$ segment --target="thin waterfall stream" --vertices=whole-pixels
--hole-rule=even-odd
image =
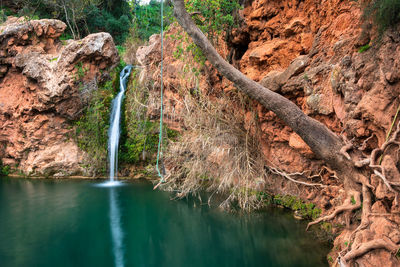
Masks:
[[[108,185],[116,185],[119,183],[116,182],[118,165],[118,150],[120,135],[120,128],[121,112],[122,102],[126,88],[128,78],[129,78],[132,69],[132,65],[128,65],[121,71],[120,76],[120,91],[117,95],[112,102],[112,107],[110,121],[108,148],[109,152],[109,180]]]
[[[120,135],[120,127],[122,103],[127,84],[128,79],[131,73],[133,66],[129,65],[120,72],[120,90],[117,96],[113,99],[110,120],[110,126],[108,134],[109,138],[108,143],[109,159],[108,157],[109,165],[109,181],[100,185],[103,187],[110,187],[109,192],[109,202],[110,206],[109,208],[110,226],[114,259],[114,263],[116,267],[124,267],[124,251],[123,236],[124,236],[121,224],[121,214],[118,202],[118,192],[115,187],[123,184],[117,180],[118,166],[118,150]]]

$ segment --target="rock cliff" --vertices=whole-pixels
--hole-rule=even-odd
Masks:
[[[60,41],[59,38],[67,26],[61,21],[48,19],[27,21],[11,17],[7,22],[0,26],[0,158],[4,164],[9,165],[27,175],[63,176],[77,174],[82,174],[83,170],[80,165],[85,155],[78,147],[72,138],[72,126],[71,121],[79,117],[86,102],[88,91],[95,89],[97,80],[101,79],[101,73],[116,65],[120,61],[111,35],[107,33],[98,33],[90,35],[81,40]]]
[[[361,19],[362,12],[360,4],[353,1],[329,0],[323,2],[311,0],[301,1],[254,0],[245,2],[241,15],[244,24],[234,31],[228,43],[218,46],[219,52],[250,78],[259,82],[266,87],[283,95],[295,103],[308,115],[322,122],[341,137],[348,146],[349,157],[358,157],[360,153],[367,156],[375,149],[382,146],[396,130],[396,119],[400,102],[399,55],[400,39],[397,28],[386,31],[379,44],[377,35],[368,23]],[[336,175],[317,158],[299,136],[286,126],[272,113],[251,100],[245,108],[234,101],[230,104],[241,110],[243,125],[256,140],[268,170],[281,170],[280,175],[272,175],[262,181],[253,181],[253,188],[262,189],[278,194],[293,194],[315,203],[322,209],[323,214],[328,214],[344,201],[343,185],[338,182]],[[182,42],[182,38],[176,38],[182,30],[173,27],[165,36],[166,47],[172,48],[165,52],[164,84],[166,89],[165,96],[165,121],[174,128],[188,129],[183,115],[188,107],[179,92],[183,88],[192,94],[198,90],[209,96],[212,102],[221,104],[221,95],[235,93],[235,88],[207,63],[199,74],[193,75],[190,68],[200,66],[195,63],[187,64],[191,57],[179,58],[173,53]],[[388,240],[398,246],[400,237],[397,194],[387,188],[380,177],[372,175],[371,184],[377,199],[373,201],[370,224],[367,229],[363,228],[353,237],[353,228],[348,228],[350,220],[357,226],[357,214],[338,216],[332,225],[336,234],[335,247],[331,254],[332,266],[340,253],[347,253],[350,241],[352,249],[360,251],[372,240]],[[138,50],[139,61],[145,67],[142,76],[155,81],[155,92],[159,87],[160,38],[153,35],[149,46]],[[399,266],[399,260],[393,255],[396,251],[377,249],[355,258],[358,266]],[[400,184],[399,151],[394,145],[386,150],[381,160],[390,183]],[[228,162],[225,154],[236,146],[227,146],[203,158],[211,168],[216,165],[221,168]],[[321,183],[325,186],[321,189],[300,186],[290,182],[285,173],[303,174],[308,181]],[[153,117],[159,115],[159,105],[154,105],[149,112]],[[193,153],[185,151],[187,157],[192,157]],[[177,169],[172,165],[171,173]],[[190,140],[195,141],[196,137],[192,136]],[[151,89],[149,94],[156,94]]]

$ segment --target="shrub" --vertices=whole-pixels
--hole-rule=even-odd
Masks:
[[[387,29],[396,25],[400,22],[400,0],[373,0],[367,4],[364,10],[364,19],[368,19],[372,16],[376,25],[377,25],[380,35]]]
[[[9,174],[10,170],[10,166],[4,166],[1,160],[0,161],[0,176],[7,176]]]

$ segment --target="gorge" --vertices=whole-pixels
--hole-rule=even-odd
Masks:
[[[89,34],[81,40],[63,40],[67,24],[56,19],[28,20],[9,16],[0,27],[0,168],[12,176],[24,176],[27,180],[2,178],[4,192],[12,191],[27,203],[31,187],[33,194],[43,186],[43,199],[53,185],[61,188],[64,182],[29,179],[34,178],[106,178],[115,179],[156,178],[155,162],[159,132],[158,121],[163,118],[162,166],[165,171],[165,181],[157,188],[169,192],[172,199],[183,199],[172,204],[194,206],[201,211],[206,203],[237,213],[248,212],[257,217],[276,213],[285,216],[269,206],[293,209],[294,216],[307,222],[290,222],[291,226],[283,231],[294,234],[296,225],[302,225],[306,237],[314,239],[316,233],[331,241],[330,250],[319,251],[325,259],[318,258],[311,266],[398,266],[400,242],[399,191],[400,178],[399,149],[399,27],[397,19],[384,26],[376,25],[374,9],[392,3],[391,9],[396,13],[398,1],[285,0],[207,1],[176,1],[166,3],[167,24],[163,38],[157,33],[147,41],[138,40],[144,29],[132,27],[131,36],[123,45],[115,46],[116,37],[104,32]],[[109,242],[113,244],[114,265],[120,266],[138,263],[125,250],[133,247],[127,225],[133,223],[125,206],[133,201],[126,192],[151,194],[146,185],[137,192],[135,183],[127,180],[124,187],[87,189],[93,182],[65,180],[65,187],[95,195],[106,192],[110,221]],[[151,14],[159,3],[153,2],[130,10],[140,19],[134,23],[154,23],[142,14]],[[244,249],[246,255],[237,260],[243,266],[257,265],[263,258],[260,253],[252,262],[244,262],[252,254]],[[303,266],[302,258],[290,263],[267,258],[273,266]],[[225,214],[226,226],[246,219]],[[164,114],[160,115],[160,90],[164,86]],[[12,225],[13,217],[6,204],[4,216],[10,216],[3,225]],[[300,242],[294,239],[281,251],[294,250]],[[250,232],[248,236],[228,236],[226,240],[255,238]],[[164,63],[163,80],[159,79],[161,59]],[[120,129],[110,124],[110,115],[115,118]],[[256,93],[250,93],[245,84],[258,88]],[[217,61],[216,53],[209,57],[213,46],[221,56]],[[107,131],[110,135],[109,149],[112,153],[107,154]],[[252,216],[250,224],[263,228]],[[168,195],[163,192],[155,192],[154,198]],[[169,18],[174,7],[177,20]],[[257,242],[257,246],[248,245],[257,251],[262,242]],[[309,246],[319,245],[310,240],[306,242]],[[212,241],[221,244],[222,236]],[[140,13],[140,8],[147,8],[149,12]],[[200,38],[200,29],[208,36]],[[238,227],[237,232],[247,232],[244,228]],[[164,54],[159,53],[164,40]],[[272,224],[284,225],[279,219]],[[131,71],[130,64],[139,66]],[[237,73],[232,76],[226,69]],[[259,216],[258,209],[265,210]],[[169,261],[179,265],[183,262]],[[192,36],[200,49],[193,43]]]

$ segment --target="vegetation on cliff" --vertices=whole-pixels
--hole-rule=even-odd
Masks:
[[[107,152],[108,132],[110,117],[111,102],[114,96],[114,84],[113,79],[104,83],[98,85],[98,88],[90,92],[88,102],[83,111],[83,113],[79,120],[74,122],[75,128],[75,134],[74,138],[80,148],[88,153],[88,156],[83,166],[90,174],[104,174],[107,170]],[[119,72],[115,70],[112,74],[114,80],[118,80],[119,76]]]

